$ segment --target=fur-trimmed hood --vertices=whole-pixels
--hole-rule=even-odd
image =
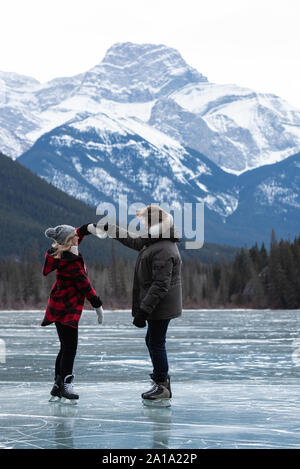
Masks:
[[[173,217],[170,213],[167,212],[157,205],[149,205],[142,209],[138,210],[136,214],[148,228],[149,239],[154,241],[160,239],[167,239],[176,242],[180,241],[181,239],[180,235],[176,227],[174,226]]]

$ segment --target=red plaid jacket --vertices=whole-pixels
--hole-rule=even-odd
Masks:
[[[77,328],[83,308],[85,299],[86,298],[90,301],[93,307],[100,307],[102,303],[89,281],[85,264],[82,255],[77,256],[67,250],[60,259],[54,258],[52,248],[46,252],[42,273],[46,276],[52,271],[56,270],[56,280],[51,290],[44,318],[40,326],[46,326],[56,321],[72,327]],[[88,233],[86,225],[76,230],[79,237],[78,245]]]

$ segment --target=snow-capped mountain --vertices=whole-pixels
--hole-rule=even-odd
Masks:
[[[80,75],[72,78],[62,78],[53,80],[42,86],[38,81],[31,78],[13,73],[0,72],[0,141],[1,151],[9,156],[16,158],[26,150],[31,147],[38,137],[47,131],[52,129],[70,117],[63,112],[52,111],[55,106],[68,98],[80,82]]]
[[[232,85],[220,85],[209,83],[193,83],[171,94],[164,100],[158,101],[152,109],[150,124],[176,138],[184,145],[198,150],[207,156],[226,171],[240,173],[267,164],[272,164],[296,153],[300,148],[300,111],[294,108],[286,102],[275,95],[258,93],[251,90]]]
[[[207,79],[196,70],[186,64],[184,60],[176,50],[162,45],[122,43],[124,44],[116,44],[109,49],[101,63],[86,73],[78,93],[85,96],[90,96],[99,101],[103,99],[120,103],[146,103],[167,96],[171,93],[191,83],[198,83],[207,82]]]
[[[274,229],[278,237],[293,239],[295,236],[299,236],[300,194],[299,190],[300,184],[300,152],[278,163],[261,167],[251,171],[247,171],[238,177],[238,182],[239,202],[236,210],[229,219],[224,221],[230,228],[229,236],[235,244],[238,239],[245,239],[248,244],[252,245],[256,242],[266,241],[269,242],[271,230]]]
[[[177,51],[161,45],[157,46],[149,44],[141,45],[127,43],[116,44],[110,48],[101,63],[85,73],[67,78],[57,78],[45,84],[40,84],[37,80],[14,73],[0,72],[0,148],[9,156],[16,158],[25,151],[43,134],[75,117],[77,113],[87,111],[95,113],[103,112],[108,108],[121,116],[128,114],[148,120],[150,116],[151,109],[157,97],[164,96],[188,83],[206,81],[206,78],[194,69],[188,66]]]
[[[104,113],[100,113],[96,115],[84,114],[53,130],[39,138],[32,148],[20,157],[19,162],[51,183],[69,194],[94,206],[106,201],[117,204],[120,193],[127,196],[128,205],[134,202],[150,203],[154,202],[176,204],[204,202],[205,210],[205,240],[216,243],[236,245],[252,245],[256,242],[269,242],[271,230],[275,229],[278,236],[285,237],[298,235],[299,227],[300,197],[299,189],[300,181],[300,153],[290,157],[281,162],[263,166],[237,176],[224,171],[203,155],[195,150],[183,147],[174,139],[136,119],[130,118],[115,119]]]
[[[257,92],[234,85],[222,85],[209,83],[206,77],[188,65],[176,50],[163,45],[119,43],[110,48],[101,62],[86,73],[67,78],[59,78],[42,85],[32,78],[6,73],[0,74],[0,143],[2,151],[10,156],[17,157],[29,148],[43,134],[75,118],[78,113],[86,112],[94,114],[107,113],[117,118],[136,117],[177,140],[183,146],[197,150],[226,171],[240,173],[250,169],[282,160],[300,150],[300,111],[276,96]]]
[[[119,194],[127,195],[128,202],[160,203],[205,202],[205,239],[214,242],[239,245],[268,239],[272,228],[277,228],[280,236],[298,233],[298,160],[300,155],[300,111],[273,95],[262,94],[234,85],[220,85],[209,83],[205,77],[187,64],[176,50],[160,45],[124,43],[112,46],[100,64],[87,72],[68,78],[58,78],[43,85],[28,77],[7,73],[0,74],[0,139],[2,150],[60,189],[94,206],[103,201],[117,202]]]
[[[12,73],[0,72],[0,140],[1,150],[9,156],[15,157],[21,154],[25,149],[30,147],[32,142],[27,139],[27,133],[38,127],[38,114],[33,103],[33,98],[35,90],[39,88],[39,82],[32,78]]]
[[[228,216],[236,209],[237,203],[236,191],[233,187],[237,177],[224,172],[206,157],[191,149],[185,149],[175,140],[139,120],[131,118],[115,118],[103,113],[95,115],[84,114],[40,137],[30,150],[26,152],[19,158],[19,162],[64,191],[96,207],[102,200],[117,202],[119,194],[127,195],[129,203],[136,202],[150,203],[156,200],[170,204],[203,201],[209,209],[224,217]]]

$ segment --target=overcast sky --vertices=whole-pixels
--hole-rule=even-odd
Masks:
[[[0,57],[0,70],[16,72],[34,77],[43,82],[59,76],[70,76],[87,70],[101,61],[107,49],[116,42],[128,42],[163,44],[176,48],[188,64],[196,68],[213,83],[233,83],[251,88],[257,91],[275,93],[300,109],[300,61],[299,57],[300,35],[299,30],[300,0],[72,0],[2,0],[0,4],[0,38],[1,42]]]

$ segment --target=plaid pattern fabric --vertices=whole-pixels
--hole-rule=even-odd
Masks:
[[[43,275],[47,275],[56,269],[56,280],[51,290],[44,318],[40,326],[46,326],[56,321],[69,326],[77,328],[84,305],[85,298],[91,301],[99,299],[88,278],[87,271],[83,258],[81,254],[77,256],[69,252],[65,252],[60,260],[53,257],[53,249],[46,251],[45,259],[42,271]],[[79,237],[79,244],[83,239],[86,233],[84,229],[77,228],[77,233]]]

